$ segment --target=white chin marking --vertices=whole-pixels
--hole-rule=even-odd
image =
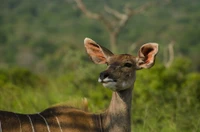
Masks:
[[[108,83],[103,83],[103,86],[110,89],[114,91],[116,90],[116,82],[106,82]]]

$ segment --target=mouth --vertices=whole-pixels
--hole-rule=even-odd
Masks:
[[[108,78],[102,79],[100,79],[99,77],[98,82],[102,83],[103,86],[110,89],[114,91],[116,91],[117,80]]]
[[[99,78],[98,81],[99,82],[105,84],[111,82],[117,82],[117,80],[108,78],[103,79],[103,80]]]

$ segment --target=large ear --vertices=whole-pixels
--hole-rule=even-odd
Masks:
[[[156,43],[146,43],[148,44],[144,44],[143,47],[142,45],[138,53],[137,62],[137,68],[140,69],[145,68],[149,68],[153,66],[155,61],[156,54],[158,53],[158,44]]]
[[[91,39],[89,38],[85,38],[84,40],[84,44],[87,52],[90,57],[94,63],[99,64],[103,64],[107,63],[108,58],[114,54],[109,50],[102,46],[101,46]]]

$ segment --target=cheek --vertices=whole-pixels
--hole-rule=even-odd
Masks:
[[[117,89],[115,90],[124,90],[130,88],[132,86],[130,82],[128,81],[122,81],[117,84]]]
[[[135,74],[128,73],[124,79],[121,79],[123,80],[119,83],[121,83],[121,87],[124,89],[132,87],[135,81]]]
[[[133,82],[131,81],[127,81],[129,82],[123,82],[122,84],[122,88],[125,89],[130,88],[133,84]]]
[[[130,85],[126,82],[123,82],[122,85],[123,88],[126,88]]]

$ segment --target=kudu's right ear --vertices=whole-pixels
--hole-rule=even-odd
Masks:
[[[87,52],[90,57],[94,63],[99,64],[103,64],[107,63],[108,58],[114,54],[109,50],[102,46],[101,46],[91,39],[89,38],[85,38],[84,40],[84,44]]]

